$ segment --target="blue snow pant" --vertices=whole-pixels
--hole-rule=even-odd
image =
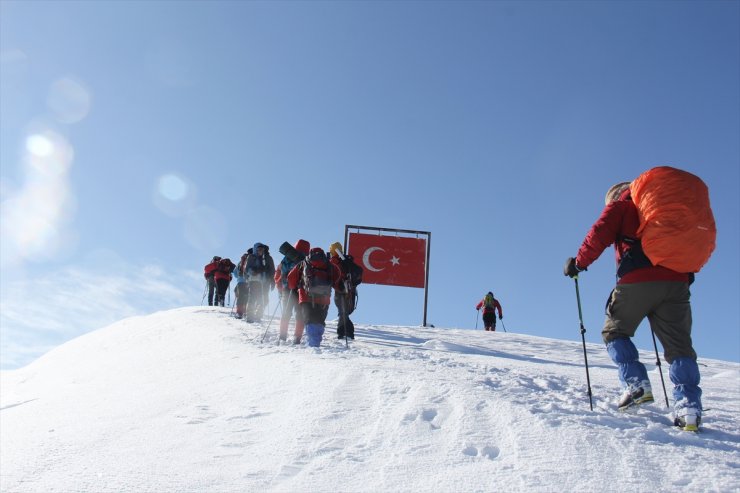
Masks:
[[[618,367],[620,380],[625,387],[638,387],[649,383],[646,368],[639,360],[638,352],[631,340],[642,320],[647,317],[652,331],[660,341],[664,349],[664,357],[670,365],[669,376],[674,385],[673,394],[675,400],[674,409],[695,408],[700,413],[702,408],[701,401],[700,375],[691,339],[691,329],[692,319],[689,299],[690,295],[688,283],[668,281],[654,281],[628,284],[618,284],[612,292],[606,307],[606,318],[602,334],[608,353],[613,361]]]
[[[316,304],[309,302],[305,302],[300,305],[303,312],[303,317],[305,321],[305,328],[307,339],[307,345],[310,347],[319,347],[321,343],[325,329],[325,322],[329,307],[328,305]]]
[[[307,324],[305,327],[307,339],[307,345],[310,347],[320,347],[325,329],[324,325],[320,324]]]

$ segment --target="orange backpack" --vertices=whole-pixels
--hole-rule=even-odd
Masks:
[[[638,209],[640,224],[637,234],[641,241],[643,250],[653,265],[660,265],[675,271],[684,273],[697,272],[706,264],[715,248],[716,236],[716,226],[709,199],[708,188],[700,178],[688,172],[667,166],[661,166],[646,171],[631,183],[630,187],[632,199]]]

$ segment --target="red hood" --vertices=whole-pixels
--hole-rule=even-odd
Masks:
[[[310,244],[307,240],[300,239],[295,243],[294,248],[301,253],[307,256],[309,254],[310,250]]]

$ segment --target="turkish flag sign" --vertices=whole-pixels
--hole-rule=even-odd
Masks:
[[[348,252],[363,269],[363,283],[425,288],[426,257],[426,239],[391,236],[382,236],[375,234],[350,233]]]

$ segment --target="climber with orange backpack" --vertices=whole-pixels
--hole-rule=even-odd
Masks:
[[[691,336],[692,321],[689,286],[694,281],[694,276],[708,260],[715,246],[716,230],[706,185],[695,175],[672,167],[662,166],[647,171],[632,182],[622,182],[611,187],[605,197],[606,206],[586,236],[576,256],[567,259],[563,273],[577,281],[579,273],[586,270],[609,245],[614,244],[617,260],[617,283],[608,300],[602,336],[609,355],[617,366],[624,391],[618,403],[618,409],[622,411],[654,400],[646,369],[639,359],[637,349],[631,340],[642,320],[647,317],[652,331],[663,346],[665,359],[670,364],[669,377],[674,385],[673,423],[683,430],[696,431],[701,421],[702,408],[699,370]]]

